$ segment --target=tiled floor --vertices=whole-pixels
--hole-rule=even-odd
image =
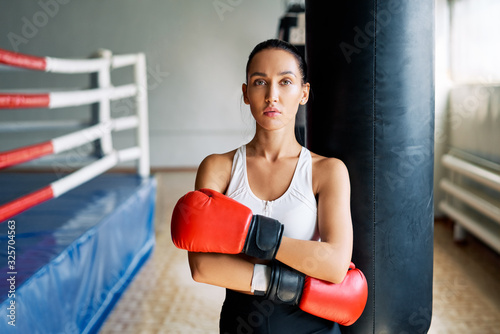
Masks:
[[[176,200],[194,186],[194,172],[173,172],[171,173],[157,173],[158,187],[156,221],[157,242],[154,253],[133,281],[101,329],[100,334],[193,333],[218,333],[218,316],[224,293],[223,289],[193,282],[190,276],[187,260],[186,252],[176,249],[171,243],[169,227],[171,212]],[[435,247],[433,316],[430,334],[475,334],[500,333],[500,256],[471,237],[463,245],[458,245],[453,242],[451,225],[447,222],[437,222],[435,228]]]

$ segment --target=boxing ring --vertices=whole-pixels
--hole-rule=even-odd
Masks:
[[[149,171],[148,115],[146,62],[144,54],[113,55],[104,49],[93,59],[63,59],[25,55],[0,49],[0,71],[36,71],[66,74],[90,74],[94,84],[88,89],[60,91],[41,93],[0,92],[0,109],[7,109],[11,112],[23,112],[15,109],[41,108],[48,109],[89,105],[95,109],[94,122],[87,127],[52,139],[0,152],[0,283],[1,333],[96,333],[133,277],[151,253],[154,246],[154,232],[153,219],[155,204],[156,184]],[[89,164],[69,173],[61,174],[52,167],[52,172],[36,173],[17,172],[7,168],[67,152],[87,144],[94,144],[98,151]],[[53,128],[57,121],[25,121],[0,125],[0,132],[17,131],[29,132]],[[134,99],[134,115],[111,118],[111,102],[126,98]],[[113,145],[113,133],[126,130],[135,130],[135,146],[116,150]],[[112,69],[132,67],[134,82],[113,87],[111,80]],[[132,161],[136,163],[137,173],[104,173],[119,164]]]

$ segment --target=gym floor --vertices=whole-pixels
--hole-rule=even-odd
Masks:
[[[224,294],[224,289],[194,282],[191,278],[187,262],[186,252],[173,247],[170,237],[170,219],[173,207],[179,197],[193,188],[195,172],[180,171],[156,173],[158,183],[157,202],[155,219],[156,229],[156,244],[154,253],[136,276],[114,309],[101,329],[100,334],[120,334],[201,333],[218,333],[218,317]],[[432,320],[430,334],[467,333],[489,334],[500,333],[500,256],[470,235],[464,243],[458,244],[452,240],[452,224],[448,221],[437,221],[435,225],[433,303]],[[427,310],[418,310],[421,314],[414,319],[424,319]],[[419,333],[418,326],[412,327]]]

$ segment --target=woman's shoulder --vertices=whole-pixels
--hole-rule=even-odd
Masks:
[[[313,167],[319,171],[323,171],[338,170],[338,169],[343,170],[347,170],[347,168],[343,161],[337,158],[332,157],[328,157],[322,156],[311,151],[311,155]]]
[[[224,193],[229,183],[231,175],[232,162],[237,149],[224,153],[217,153],[211,154],[205,157],[198,168],[195,185],[195,189],[208,188]]]
[[[228,165],[232,165],[232,162],[237,149],[224,153],[217,153],[211,154],[204,158],[199,167],[203,166],[212,167],[223,167]]]
[[[348,180],[349,178],[348,171],[346,166],[343,161],[337,158],[331,157],[327,157],[311,152],[312,164],[313,182],[313,186],[316,193],[319,192],[320,188],[329,184],[337,183],[341,180]]]

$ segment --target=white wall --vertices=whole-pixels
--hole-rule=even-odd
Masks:
[[[436,0],[435,3],[435,100],[435,143],[434,198],[435,216],[442,216],[437,204],[443,199],[444,193],[439,187],[439,182],[444,175],[445,171],[440,161],[442,156],[448,150],[449,136],[447,125],[448,107],[448,96],[451,85],[449,65],[450,52],[449,47],[449,32],[450,16],[448,4],[448,0]]]
[[[107,48],[116,53],[145,52],[147,57],[149,90],[151,161],[153,167],[196,167],[205,155],[215,152],[223,152],[237,147],[251,134],[252,126],[248,110],[241,100],[241,89],[247,57],[254,45],[265,39],[276,37],[280,17],[285,11],[285,2],[280,0],[106,0],[60,0],[14,1],[0,0],[0,48],[36,55],[69,58],[87,57],[99,48]],[[24,74],[0,72],[0,89],[30,87],[86,87],[89,77],[31,73]],[[90,119],[90,109],[86,107],[50,111],[32,110],[0,111],[0,121],[9,121],[33,119],[72,118]],[[50,138],[60,133],[50,132],[37,134],[30,137],[18,134],[0,134],[0,151]],[[116,137],[117,147],[130,140]],[[126,79],[128,74],[118,72],[118,81]]]

